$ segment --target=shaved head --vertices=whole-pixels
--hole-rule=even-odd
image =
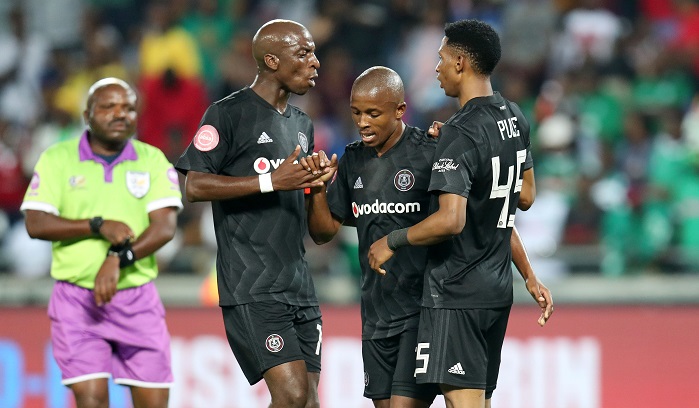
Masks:
[[[350,99],[350,106],[353,120],[358,129],[364,145],[376,149],[378,155],[381,155],[390,149],[401,137],[405,125],[402,120],[407,105],[404,100],[404,85],[399,75],[391,69],[381,66],[375,66],[364,71],[353,83]]]
[[[381,66],[375,66],[364,71],[354,82],[352,89],[352,93],[360,94],[364,94],[375,99],[380,95],[389,101],[399,104],[404,102],[404,85],[399,75],[393,70],[389,68]]]
[[[283,49],[297,44],[302,37],[311,37],[306,28],[302,25],[296,22],[289,20],[276,19],[270,21],[265,24],[258,30],[253,39],[252,46],[253,56],[256,61],[258,66],[258,70],[266,68],[265,56],[270,54],[277,56],[281,53]]]
[[[315,80],[320,64],[315,54],[316,46],[310,33],[304,26],[294,21],[277,19],[270,21],[262,26],[255,35],[252,42],[252,51],[257,64],[257,75],[251,87],[258,95],[277,108],[278,112],[284,112],[290,94],[302,95],[315,85]]]

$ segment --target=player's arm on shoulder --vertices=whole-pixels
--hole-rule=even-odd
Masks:
[[[522,189],[520,193],[518,204],[518,208],[523,211],[527,211],[533,204],[535,200],[536,194],[536,189],[534,173],[533,167],[528,169],[523,172]]]
[[[433,121],[433,122],[428,129],[427,132],[428,135],[434,138],[438,138],[439,136],[440,130],[444,124],[444,122],[437,121]]]

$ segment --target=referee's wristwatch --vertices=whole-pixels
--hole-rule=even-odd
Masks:
[[[100,230],[104,222],[103,218],[99,216],[95,217],[94,217],[89,220],[89,224],[91,232],[95,235],[100,235]]]

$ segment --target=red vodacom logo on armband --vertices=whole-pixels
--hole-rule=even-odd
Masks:
[[[194,147],[203,152],[209,151],[213,149],[218,145],[219,141],[219,135],[217,131],[213,126],[209,125],[204,125],[199,129],[194,137],[193,141]]]

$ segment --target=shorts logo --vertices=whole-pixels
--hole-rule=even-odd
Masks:
[[[193,139],[194,147],[203,152],[207,152],[213,149],[218,145],[219,141],[219,135],[217,131],[213,126],[209,125],[203,125],[197,132]]]
[[[150,187],[150,176],[148,172],[126,171],[126,182],[128,191],[136,198],[141,198],[145,196],[148,192]]]
[[[304,133],[298,132],[298,137],[299,143],[304,153],[307,153],[308,151],[308,141],[307,137]]]
[[[460,362],[456,364],[448,369],[448,373],[461,375],[465,375],[465,371],[464,371]]]
[[[364,374],[364,382],[366,388],[369,384],[369,376],[368,372],[365,371]]]
[[[394,186],[400,191],[404,192],[410,190],[414,186],[415,182],[415,177],[410,171],[406,169],[401,169],[403,170],[398,171],[394,177]]]
[[[283,339],[280,335],[276,334],[272,334],[267,337],[266,342],[266,348],[271,352],[275,353],[280,351],[283,349],[284,343]]]

